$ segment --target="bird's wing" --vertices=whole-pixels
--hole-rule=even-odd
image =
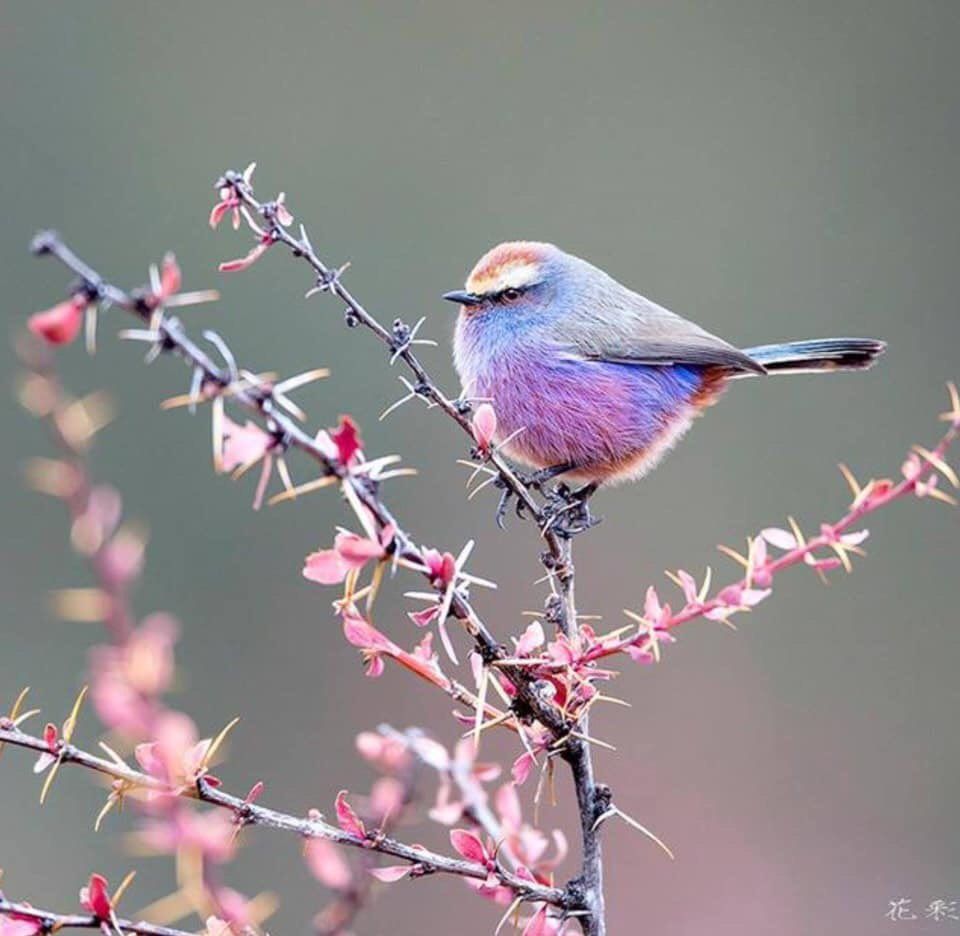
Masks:
[[[685,319],[631,291],[626,291],[611,298],[604,297],[583,304],[574,330],[566,330],[564,338],[569,344],[569,353],[577,358],[623,364],[655,366],[687,365],[728,369],[733,373],[765,373],[763,366],[742,351]]]

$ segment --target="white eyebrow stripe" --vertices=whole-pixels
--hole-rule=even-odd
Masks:
[[[496,293],[506,289],[515,288],[522,288],[532,285],[540,279],[541,271],[538,264],[520,261],[511,263],[503,267],[493,276],[488,276],[468,281],[467,286],[471,291],[481,294]]]

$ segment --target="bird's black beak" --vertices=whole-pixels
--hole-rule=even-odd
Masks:
[[[464,290],[454,290],[444,294],[442,298],[449,301],[468,306],[475,306],[482,303],[482,297]]]

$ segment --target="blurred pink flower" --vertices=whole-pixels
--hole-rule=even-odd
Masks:
[[[216,784],[216,778],[208,777],[206,759],[213,739],[197,740],[197,731],[194,722],[184,713],[167,711],[157,719],[152,742],[138,745],[133,752],[138,763],[146,773],[172,787],[173,793],[178,794],[195,786],[201,776]]]
[[[243,467],[254,464],[266,455],[274,445],[274,438],[254,422],[248,420],[242,426],[224,415],[223,419],[222,446],[220,457],[220,465],[223,472],[230,472]]]
[[[399,738],[389,737],[376,732],[362,732],[356,736],[356,747],[361,756],[378,769],[385,773],[398,773],[411,765],[412,755],[404,741]]]
[[[42,921],[27,917],[21,917],[15,914],[0,914],[0,936],[35,936],[45,931]]]
[[[232,186],[224,186],[220,191],[220,199],[214,206],[210,213],[209,224],[211,228],[216,229],[228,212],[232,214],[232,225],[235,230],[239,229],[241,221],[240,207],[241,202]]]
[[[235,851],[236,839],[236,826],[227,814],[219,811],[201,813],[188,809],[175,809],[167,814],[144,822],[139,830],[138,839],[147,848],[160,854],[174,854],[185,848],[196,852],[216,863],[222,863],[231,859]]]
[[[324,839],[315,838],[308,841],[305,847],[305,857],[308,867],[313,875],[326,886],[334,890],[345,890],[351,886],[353,876],[350,867],[343,857],[339,848],[329,841]]]
[[[83,292],[77,294],[47,310],[35,313],[28,318],[27,327],[35,335],[52,344],[65,344],[72,343],[78,335],[83,323],[85,313],[91,302]]]
[[[398,815],[404,804],[406,797],[405,785],[394,777],[380,777],[372,786],[368,802],[370,815],[380,823],[384,822]]]

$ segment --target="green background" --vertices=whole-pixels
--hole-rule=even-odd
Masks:
[[[245,239],[205,226],[218,172],[257,159],[259,192],[282,190],[330,262],[353,261],[348,284],[384,320],[422,316],[442,346],[423,355],[447,388],[456,386],[447,348],[453,311],[438,299],[492,242],[525,237],[555,241],[730,340],[745,344],[844,333],[884,336],[892,349],[868,376],[754,382],[736,387],[650,479],[596,498],[606,523],[579,542],[579,603],[616,627],[667,567],[734,569],[713,551],[793,512],[810,528],[842,511],[846,490],[834,466],[842,459],[864,475],[896,471],[909,444],[935,439],[945,380],[958,375],[960,7],[955,1],[481,3],[0,2],[0,273],[9,332],[64,293],[62,272],[25,254],[34,228],[54,225],[102,270],[133,286],[168,247],[179,252],[189,287],[219,286],[223,303],[186,312],[189,323],[221,330],[250,367],[291,373],[328,364],[334,377],[301,395],[316,426],[353,412],[372,453],[402,452],[421,474],[390,486],[390,500],[422,540],[455,547],[476,536],[475,570],[501,584],[480,606],[501,636],[520,629],[519,611],[540,604],[536,538],[517,523],[508,537],[493,527],[493,494],[465,502],[461,439],[448,423],[412,405],[382,424],[375,417],[401,390],[371,336],[345,331],[336,302],[302,299],[309,278],[290,258],[272,254],[249,273],[221,277],[215,263],[246,250]],[[871,521],[870,559],[826,590],[805,570],[784,577],[773,598],[732,632],[716,624],[691,624],[659,668],[627,667],[615,690],[635,707],[605,709],[592,730],[620,748],[597,759],[620,804],[672,844],[676,864],[623,825],[606,829],[611,932],[873,936],[883,929],[888,899],[959,897],[957,515],[924,502],[898,506]],[[331,593],[301,580],[301,559],[348,519],[334,494],[253,514],[252,485],[211,476],[206,419],[158,412],[158,400],[186,389],[183,370],[168,360],[144,369],[137,348],[113,340],[120,316],[106,316],[100,353],[91,361],[77,345],[61,356],[74,390],[109,389],[121,413],[95,450],[94,467],[151,527],[148,573],[135,598],[140,613],[167,608],[184,621],[178,704],[208,732],[241,713],[224,779],[234,788],[265,779],[268,800],[295,810],[330,805],[338,788],[362,789],[372,777],[352,753],[355,732],[383,721],[424,725],[448,742],[458,733],[443,701],[394,672],[371,683],[330,615]],[[21,463],[49,443],[7,394],[0,399],[2,505],[0,699],[29,683],[50,717],[66,712],[98,628],[53,619],[45,591],[88,582],[85,567],[69,553],[62,507],[22,489]],[[0,861],[7,893],[69,909],[91,869],[118,880],[132,863],[142,872],[125,906],[132,911],[172,887],[169,862],[129,858],[119,844],[130,819],[110,819],[107,835],[89,831],[102,794],[83,776],[63,775],[43,811],[25,755],[8,751],[0,773]],[[357,933],[490,933],[498,913],[449,879],[394,885],[358,923]],[[303,867],[294,840],[258,832],[229,875],[242,890],[276,889],[284,900],[273,933],[303,933],[325,896]],[[378,623],[409,644],[401,582],[379,606]],[[543,824],[565,826],[572,802],[568,788]],[[442,846],[443,831],[424,826],[408,836]],[[960,924],[916,922],[908,932],[941,932]],[[15,360],[2,350],[5,386],[13,388]],[[485,754],[513,757],[509,741],[497,738]],[[79,738],[92,745],[97,727],[88,713]]]

